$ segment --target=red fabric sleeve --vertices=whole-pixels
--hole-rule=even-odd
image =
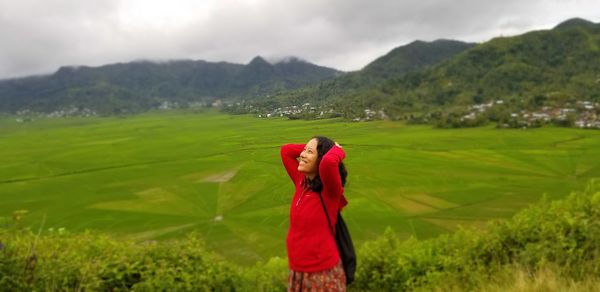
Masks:
[[[298,170],[299,163],[297,159],[299,157],[305,146],[305,144],[286,144],[281,147],[281,158],[284,166],[287,172],[294,184],[296,184],[300,181],[299,179],[301,174]]]
[[[333,146],[323,157],[319,165],[319,175],[323,184],[324,191],[329,194],[343,194],[343,188],[340,175],[338,166],[342,161],[345,157],[345,153],[339,146]]]

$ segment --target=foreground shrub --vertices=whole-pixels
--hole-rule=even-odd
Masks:
[[[537,269],[534,274],[528,269],[520,267],[508,267],[505,271],[493,276],[491,282],[482,285],[481,290],[492,292],[519,291],[527,292],[536,291],[542,292],[553,291],[587,292],[600,290],[600,278],[596,277],[587,277],[577,280],[561,275],[561,268],[553,265],[545,265]],[[450,287],[441,287],[440,291],[450,291],[458,289]]]
[[[400,241],[390,229],[379,239],[365,244],[359,251],[358,277],[352,288],[356,290],[368,290],[399,291],[427,287],[432,288],[449,282],[458,283],[463,290],[471,290],[484,285],[489,282],[492,276],[512,265],[519,265],[534,275],[537,270],[550,264],[561,267],[556,273],[562,277],[576,281],[600,277],[600,206],[599,182],[592,181],[583,193],[573,193],[564,200],[552,202],[545,200],[534,206],[521,211],[510,220],[491,222],[485,230],[463,229],[453,234],[440,236],[434,239],[423,241],[412,240]]]
[[[135,290],[146,291],[165,290],[198,291],[207,290],[232,291],[243,282],[236,268],[218,259],[216,255],[206,251],[201,241],[194,234],[183,240],[165,243],[136,243],[132,241],[114,239],[105,235],[91,233],[73,234],[56,234],[37,236],[30,231],[5,231],[0,236],[4,246],[0,252],[0,287],[5,290],[15,291],[24,290],[106,290],[110,291]]]

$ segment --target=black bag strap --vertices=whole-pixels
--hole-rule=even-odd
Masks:
[[[321,192],[319,192],[319,196],[321,203],[323,209],[327,219],[329,227],[332,232],[332,233],[335,237],[335,231],[332,225],[325,206],[324,201],[322,197]]]

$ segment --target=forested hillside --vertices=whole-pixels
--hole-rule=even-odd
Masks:
[[[408,73],[423,70],[439,63],[475,45],[475,44],[451,40],[437,40],[432,42],[415,41],[403,46],[397,47],[385,55],[376,59],[358,71],[350,72],[339,77],[294,90],[283,91],[271,96],[262,96],[251,100],[247,100],[242,104],[226,108],[227,112],[237,113],[256,112],[265,113],[276,108],[298,106],[307,103],[322,105],[336,102],[337,113],[342,108],[349,108],[355,106],[344,102],[346,98],[377,87],[387,81],[401,77]],[[304,112],[301,116],[305,118],[312,118],[314,114]]]
[[[475,46],[454,44],[452,51],[428,66],[414,66],[404,67],[393,58],[383,57],[360,71],[312,86],[284,93],[260,103],[259,110],[254,107],[253,112],[280,114],[305,118],[321,117],[323,113],[336,113],[355,120],[381,118],[414,122],[436,123],[441,126],[472,126],[491,121],[510,127],[535,126],[548,122],[571,126],[576,124],[582,127],[600,127],[600,70],[600,25],[581,19],[570,19],[549,30],[533,31],[522,35],[507,37],[498,37]],[[298,106],[308,102],[314,110],[273,112],[275,108]],[[416,47],[418,52],[426,52],[421,43],[408,44],[404,49]],[[412,54],[405,54],[406,58],[413,60],[420,59]],[[452,43],[445,41],[439,44],[445,47]],[[429,46],[437,46],[436,41]]]
[[[339,75],[339,71],[309,63],[296,58],[289,58],[275,64],[271,64],[261,57],[256,57],[249,64],[244,65],[222,62],[216,63],[188,60],[160,62],[143,61],[115,64],[98,67],[76,66],[62,67],[52,75],[21,78],[0,81],[0,112],[10,113],[19,112],[38,112],[47,113],[60,111],[83,115],[92,114],[101,114],[105,115],[140,112],[155,108],[168,108],[190,106],[207,106],[218,100],[224,100],[236,97],[250,98],[307,85]]]

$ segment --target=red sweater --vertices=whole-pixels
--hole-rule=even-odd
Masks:
[[[299,164],[297,160],[305,145],[301,144],[288,144],[281,147],[281,157],[286,170],[295,185],[295,193],[292,200],[290,211],[290,225],[287,237],[287,250],[290,269],[301,272],[315,272],[333,268],[340,260],[337,246],[317,193],[309,188],[305,188],[303,183],[305,175],[297,170]],[[332,226],[337,223],[337,212],[347,204],[338,168],[339,163],[345,158],[345,153],[341,148],[334,146],[323,156],[319,165],[319,175],[323,184],[323,188],[321,192]]]

